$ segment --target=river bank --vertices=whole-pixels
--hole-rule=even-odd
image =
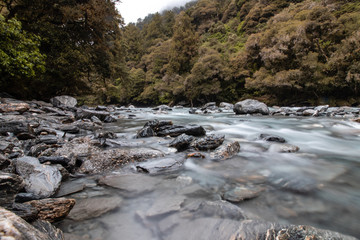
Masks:
[[[64,235],[46,222],[51,222],[64,231],[66,239],[118,239],[119,234],[127,239],[256,239],[271,239],[294,236],[353,239],[337,233],[297,225],[314,225],[358,237],[357,222],[359,189],[356,168],[358,162],[359,124],[355,122],[359,116],[360,108],[332,108],[328,106],[288,108],[284,107],[264,108],[262,104],[245,112],[243,105],[238,116],[234,114],[234,106],[223,104],[219,107],[211,103],[198,109],[170,108],[165,106],[149,109],[99,106],[95,108],[78,107],[72,98],[53,100],[51,104],[37,101],[25,102],[7,99],[1,103],[2,114],[0,118],[1,142],[1,180],[5,190],[1,199],[1,205],[32,223],[36,228],[23,224],[31,232],[49,229],[60,240]],[[2,209],[2,215],[12,215]],[[341,215],[342,221],[336,218]]]

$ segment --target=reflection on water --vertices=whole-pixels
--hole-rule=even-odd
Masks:
[[[121,203],[100,216],[90,219],[74,221],[68,218],[59,224],[70,239],[193,239],[203,230],[202,239],[208,239],[206,234],[211,234],[211,239],[229,239],[225,232],[243,218],[258,219],[286,224],[308,225],[336,231],[360,238],[360,176],[359,172],[360,158],[360,124],[348,120],[325,118],[301,118],[237,116],[232,113],[225,113],[210,115],[188,115],[186,109],[176,110],[167,114],[155,114],[147,109],[135,111],[136,119],[123,119],[106,127],[117,133],[118,137],[126,142],[128,147],[141,145],[160,150],[172,158],[185,160],[185,153],[174,153],[174,149],[168,148],[167,145],[171,139],[162,138],[134,139],[136,133],[146,121],[155,119],[170,120],[177,124],[199,124],[205,127],[208,133],[222,134],[226,136],[226,142],[236,140],[240,142],[241,149],[239,154],[225,161],[211,161],[207,158],[201,159],[190,158],[186,160],[183,167],[179,170],[152,176],[137,172],[135,166],[127,166],[114,176],[126,174],[137,174],[135,182],[132,177],[116,179],[116,187],[113,183],[97,184],[103,176],[89,176],[84,191],[70,195],[78,200],[97,197],[108,198],[117,197],[122,199]],[[281,153],[272,150],[277,143],[264,142],[258,138],[261,133],[278,135],[286,139],[287,143],[299,147],[301,151],[294,153]],[[230,195],[232,203],[228,207],[237,206],[241,214],[223,212],[209,213],[205,205],[218,202]],[[208,229],[212,226],[224,226],[217,238],[215,230],[204,233],[203,229]],[[243,202],[244,193],[249,194]],[[217,219],[224,219],[221,223]]]

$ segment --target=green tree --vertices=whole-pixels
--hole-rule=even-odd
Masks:
[[[40,42],[40,38],[33,34],[28,33],[22,29],[22,26],[20,22],[13,18],[6,21],[4,16],[0,14],[0,84],[2,91],[6,91],[18,97],[22,95],[27,95],[30,93],[25,90],[31,87],[26,85],[32,80],[36,79],[40,74],[44,72],[45,55],[41,54],[39,48]]]

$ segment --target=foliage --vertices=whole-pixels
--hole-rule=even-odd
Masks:
[[[27,85],[30,80],[35,78],[44,71],[44,65],[45,55],[41,54],[39,50],[39,45],[40,39],[38,36],[25,32],[22,28],[21,22],[13,18],[5,21],[4,15],[0,15],[0,85],[2,90],[18,96],[20,95],[19,89],[27,88],[26,83]]]

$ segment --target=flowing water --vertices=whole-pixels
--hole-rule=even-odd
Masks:
[[[126,118],[120,120],[115,124],[110,124],[106,128],[115,132],[122,141],[122,147],[145,147],[160,150],[165,153],[166,157],[175,159],[184,164],[175,170],[149,176],[145,173],[137,173],[135,165],[131,164],[109,175],[136,174],[136,178],[125,178],[121,180],[125,187],[121,189],[98,184],[98,179],[103,176],[89,176],[85,178],[71,180],[75,184],[80,182],[85,185],[85,189],[70,196],[77,199],[96,198],[111,199],[115,197],[123,200],[118,207],[100,216],[90,219],[73,220],[67,219],[57,225],[73,239],[208,239],[206,231],[210,232],[213,239],[218,239],[210,229],[212,221],[204,221],[209,217],[193,214],[200,203],[206,201],[220,201],[227,192],[237,189],[254,189],[260,193],[256,198],[231,203],[241,208],[248,219],[258,219],[285,224],[307,225],[340,232],[360,238],[360,124],[346,119],[330,118],[321,118],[254,116],[240,116],[230,112],[205,115],[188,115],[188,109],[176,109],[166,114],[157,114],[148,109],[137,109],[130,113],[137,116],[132,119]],[[134,139],[135,134],[148,120],[172,120],[176,125],[195,124],[202,125],[208,133],[225,135],[225,143],[236,140],[240,143],[241,149],[237,155],[224,161],[212,161],[207,158],[186,158],[186,153],[177,153],[176,150],[167,146],[171,139],[154,137],[142,139]],[[301,149],[295,153],[280,153],[276,150],[279,144],[262,141],[257,138],[263,133],[276,135],[285,138],[288,144],[297,146]],[[230,217],[219,214],[224,218],[231,219],[231,224],[236,223],[236,217]],[[98,204],[108,205],[107,200]],[[221,231],[227,230],[216,229],[222,237]],[[155,159],[148,161],[159,161]]]

